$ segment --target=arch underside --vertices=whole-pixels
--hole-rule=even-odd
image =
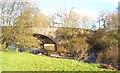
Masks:
[[[56,43],[52,38],[42,34],[33,34],[33,36],[38,38],[39,39],[44,43],[49,44],[56,44]]]
[[[41,40],[43,45],[46,44],[54,44],[55,45],[54,48],[56,52],[57,50],[57,45],[55,41],[49,37],[45,35],[41,34],[33,34],[33,36],[39,38],[37,39]]]

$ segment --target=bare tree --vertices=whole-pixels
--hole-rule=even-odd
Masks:
[[[1,16],[0,17],[1,25],[3,26],[16,25],[14,24],[15,22],[16,17],[20,16],[24,10],[24,9],[26,6],[25,5],[29,4],[26,2],[1,2],[0,5]]]
[[[73,11],[74,7],[72,8],[71,9],[67,11],[65,8],[65,10],[61,10],[60,12],[53,15],[53,20],[52,21],[53,25],[57,24],[58,26],[67,27],[74,27],[74,28],[79,26],[80,20],[81,18],[79,14]]]
[[[99,14],[98,21],[99,25],[99,29],[101,27],[101,23],[104,23],[102,25],[105,29],[107,26],[107,15],[108,13],[104,11],[101,11]]]

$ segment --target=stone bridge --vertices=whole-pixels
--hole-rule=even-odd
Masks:
[[[63,42],[60,42],[60,40],[59,39],[57,39],[57,37],[56,37],[56,32],[58,28],[63,28],[63,27],[32,27],[32,28],[29,28],[29,29],[27,28],[25,31],[27,31],[27,33],[32,33],[33,34],[33,36],[37,37],[38,39],[43,39],[43,41],[42,42],[43,44],[55,44],[55,49],[57,49],[57,45]],[[80,29],[80,28],[75,28],[75,29],[78,29],[78,32],[83,33],[83,30]],[[71,27],[70,29],[72,29]],[[64,27],[65,28],[65,27]],[[74,29],[74,28],[73,28]]]
[[[40,28],[36,27],[30,28],[31,31],[28,31],[33,33],[35,37],[42,39],[45,39],[41,42],[44,44],[55,44],[55,49],[56,51],[58,46],[61,42],[62,43],[56,36],[56,32],[58,28],[63,28],[61,27],[38,27]],[[85,31],[79,28],[70,28],[71,29],[78,29],[78,33],[82,33]],[[59,40],[59,41],[58,42],[58,40]],[[69,29],[69,28],[68,28],[68,29]]]
[[[36,37],[40,37],[43,36],[49,39],[55,43],[57,43],[56,38],[56,34],[55,34],[58,28],[46,27],[41,28],[43,27],[38,28],[34,27],[30,29],[32,30],[29,32],[32,32]]]
[[[55,34],[58,28],[50,27],[42,27],[36,28],[38,27],[34,27],[30,28],[28,32],[32,33],[31,32],[33,33],[33,36],[37,37],[39,39],[43,39],[42,42],[44,44],[54,44],[55,45],[54,48],[56,52],[57,48],[57,45],[56,34]]]

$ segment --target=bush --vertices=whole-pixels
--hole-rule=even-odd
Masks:
[[[58,47],[58,50],[65,53],[71,53],[76,54],[75,60],[76,59],[80,59],[85,58],[83,59],[87,58],[87,51],[89,46],[87,42],[86,43],[87,38],[86,35],[80,33],[80,28],[79,30],[74,28],[61,28],[63,29],[59,28],[57,31],[56,35],[60,41],[59,42],[63,41],[62,42],[60,46],[59,44],[60,47]]]
[[[117,64],[118,52],[117,54],[118,50],[118,47],[116,46],[117,42],[116,42],[118,38],[116,35],[116,33],[115,35],[113,31],[107,31],[104,29],[100,29],[96,31],[95,32],[89,39],[88,37],[88,43],[90,44],[91,48],[90,47],[90,52],[93,52],[98,53],[98,57],[96,62],[99,63],[104,63],[108,64],[115,65]]]

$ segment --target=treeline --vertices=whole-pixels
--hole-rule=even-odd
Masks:
[[[2,33],[1,41],[3,46],[2,50],[4,50],[12,43],[16,44],[18,48],[19,47],[31,48],[36,47],[40,45],[41,41],[33,36],[32,31],[30,31],[27,29],[37,27],[41,29],[44,29],[44,27],[67,27],[65,28],[59,28],[56,33],[57,39],[61,39],[58,41],[61,42],[62,47],[60,47],[58,48],[58,52],[72,53],[76,55],[75,59],[80,59],[78,60],[86,59],[89,57],[89,53],[93,53],[97,54],[97,58],[96,62],[101,63],[105,63],[113,65],[118,65],[119,61],[118,50],[118,38],[119,40],[118,33],[118,15],[117,11],[112,12],[108,13],[104,11],[100,12],[98,16],[98,20],[94,20],[91,18],[87,16],[83,16],[83,18],[79,13],[75,12],[73,8],[72,8],[68,11],[62,10],[58,13],[52,14],[54,15],[47,16],[42,13],[41,12],[39,8],[38,8],[33,4],[31,4],[27,2],[3,2],[0,4],[0,8],[1,14],[0,18],[2,29]],[[75,28],[79,28],[82,27],[82,31]],[[90,27],[91,25],[91,29],[87,29]]]

